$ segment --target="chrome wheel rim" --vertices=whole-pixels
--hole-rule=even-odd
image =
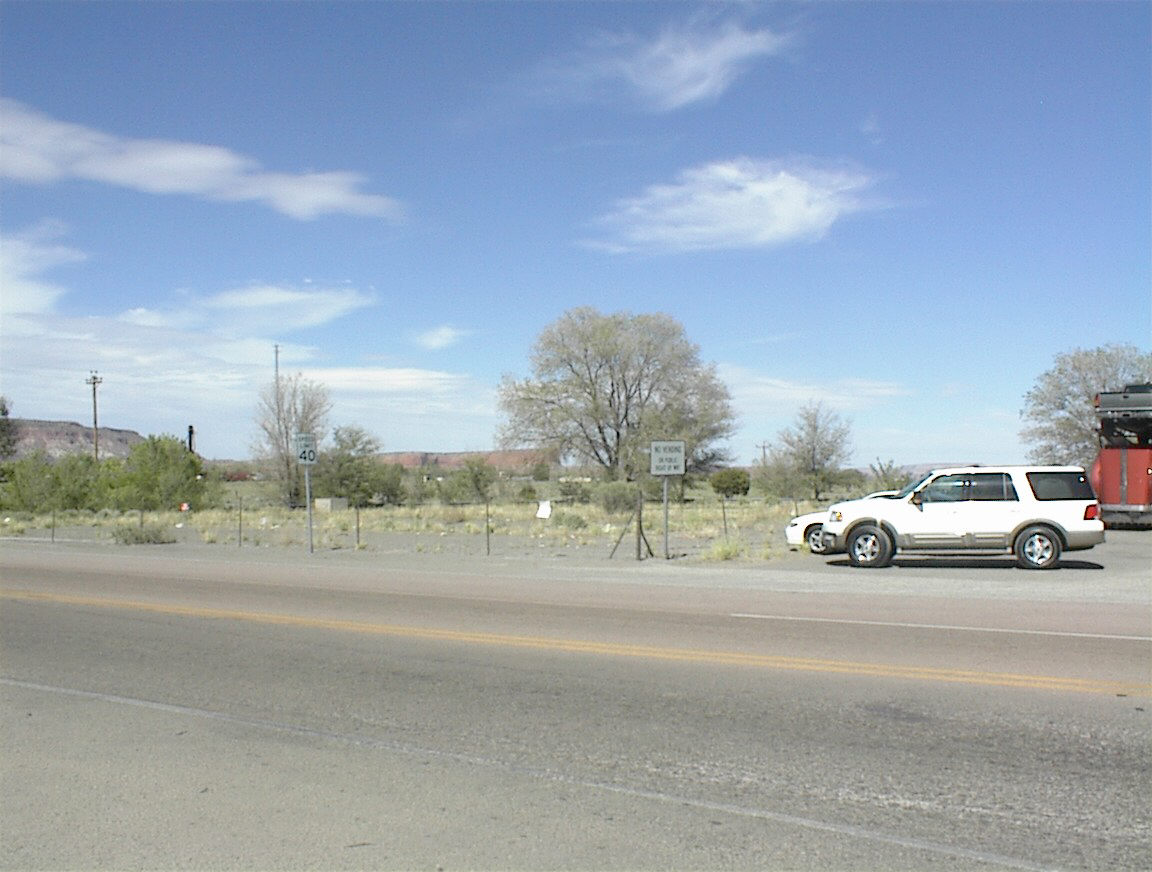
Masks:
[[[873,562],[877,559],[880,549],[878,537],[876,534],[870,533],[857,537],[853,545],[853,553],[859,562],[864,563],[869,563]]]
[[[1040,534],[1034,534],[1026,540],[1024,547],[1024,555],[1029,562],[1035,565],[1044,565],[1052,559],[1054,549],[1052,541],[1047,536]]]
[[[822,553],[824,550],[822,528],[817,528],[808,534],[807,539],[810,550],[815,553]]]

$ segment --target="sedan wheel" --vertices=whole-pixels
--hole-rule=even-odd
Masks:
[[[826,550],[825,542],[823,536],[822,525],[815,525],[806,530],[806,543],[813,554],[823,554]]]

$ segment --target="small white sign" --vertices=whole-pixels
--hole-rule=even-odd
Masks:
[[[293,435],[293,448],[297,461],[299,465],[315,465],[317,457],[316,442],[315,438],[312,434],[302,433],[298,433]]]
[[[550,518],[552,513],[551,502],[550,500],[544,500],[539,502],[536,518],[546,520]]]
[[[652,441],[650,449],[650,474],[659,476],[682,475],[686,472],[685,441]]]

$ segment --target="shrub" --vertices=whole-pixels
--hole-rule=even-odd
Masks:
[[[559,483],[559,493],[561,498],[576,503],[585,504],[591,502],[591,489],[586,483],[578,481],[563,481]]]
[[[623,514],[631,511],[635,508],[637,500],[637,485],[625,482],[609,482],[601,486],[598,490],[598,502],[607,515],[614,515]]]
[[[588,522],[583,516],[575,512],[560,510],[553,512],[551,519],[553,523],[567,530],[580,530],[584,529],[588,526]]]
[[[742,469],[731,468],[718,471],[711,476],[710,482],[714,491],[723,497],[727,498],[738,495],[742,496],[747,494],[750,488],[750,475],[746,470]]]
[[[718,541],[711,546],[704,554],[705,559],[711,560],[726,561],[738,559],[744,555],[745,549],[741,543],[734,541]]]
[[[141,526],[131,525],[122,525],[114,527],[112,534],[114,541],[124,545],[151,544],[171,544],[177,541],[175,534],[167,527],[158,523],[149,523]]]

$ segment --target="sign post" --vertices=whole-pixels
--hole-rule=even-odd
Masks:
[[[315,464],[317,456],[315,435],[304,433],[296,433],[293,437],[294,450],[298,465],[303,466],[305,478],[308,535],[308,553],[313,554],[313,512],[310,477],[311,466]]]
[[[669,477],[675,475],[684,475],[686,468],[685,441],[652,441],[650,447],[650,474],[662,477],[663,508],[664,516],[664,559],[670,559],[669,544]]]

